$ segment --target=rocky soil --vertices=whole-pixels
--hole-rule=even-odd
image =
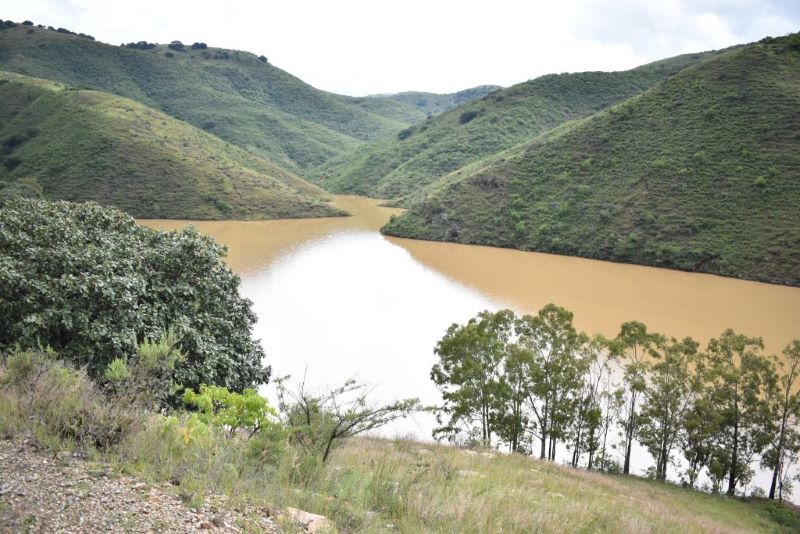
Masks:
[[[207,532],[233,533],[244,532],[279,532],[270,510],[239,510],[227,508],[223,496],[208,496],[202,506],[192,508],[183,503],[170,484],[151,485],[133,478],[116,476],[109,471],[108,467],[70,454],[37,450],[31,443],[0,440],[0,533],[30,532],[63,533],[151,532],[176,533]]]

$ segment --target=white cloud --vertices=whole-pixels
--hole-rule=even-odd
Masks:
[[[658,2],[627,0],[608,2],[589,0],[550,2],[504,0],[484,1],[407,0],[396,2],[354,0],[230,1],[224,3],[199,0],[188,2],[141,0],[134,2],[78,0],[29,0],[4,7],[0,16],[20,21],[24,19],[94,35],[100,40],[114,44],[140,40],[166,42],[176,39],[186,42],[203,41],[210,45],[241,49],[267,55],[271,62],[317,87],[334,92],[357,95],[412,90],[447,92],[485,83],[509,85],[547,73],[588,70],[618,70],[681,53],[718,48],[797,30],[800,19],[800,3],[750,0],[666,0]]]

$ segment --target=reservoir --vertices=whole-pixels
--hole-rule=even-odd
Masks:
[[[275,376],[291,375],[313,387],[333,386],[352,376],[373,386],[373,398],[387,401],[412,395],[434,404],[439,396],[428,375],[436,358],[432,349],[450,324],[465,322],[481,310],[508,307],[520,313],[535,313],[550,301],[573,311],[576,327],[590,334],[616,335],[622,322],[634,319],[645,323],[650,330],[677,337],[693,336],[702,347],[729,326],[739,333],[763,337],[767,351],[778,354],[791,339],[800,338],[800,289],[701,274],[496,248],[383,237],[378,230],[398,209],[381,207],[378,200],[338,195],[335,204],[351,213],[352,217],[266,221],[199,221],[149,220],[140,222],[159,229],[180,229],[190,223],[228,247],[228,265],[242,277],[242,293],[252,301],[259,320],[256,331],[263,344]],[[429,416],[419,416],[392,428],[428,439],[434,423]],[[633,461],[638,472],[653,463],[644,451],[643,461]]]

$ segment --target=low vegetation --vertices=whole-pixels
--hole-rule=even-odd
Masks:
[[[37,184],[45,198],[78,201],[92,200],[120,208],[137,217],[160,218],[219,219],[283,218],[339,215],[343,213],[324,202],[327,196],[323,191],[272,163],[233,146],[208,133],[131,100],[96,91],[78,90],[47,81],[0,71],[0,98],[5,103],[0,111],[0,187],[20,181]]]
[[[568,121],[588,116],[639,93],[686,67],[713,55],[706,53],[680,56],[621,72],[592,72],[544,76],[484,95],[401,131],[396,138],[370,144],[332,159],[309,175],[314,182],[332,192],[363,194],[380,198],[391,198],[413,194],[458,168],[508,148]]]
[[[794,44],[800,37],[796,34],[728,51],[681,71],[641,95],[584,120],[562,126],[497,155],[450,174],[415,201],[408,212],[388,223],[383,232],[399,236],[516,248],[725,275],[780,284],[800,285],[800,220],[796,215],[800,191],[799,120],[800,54]]]

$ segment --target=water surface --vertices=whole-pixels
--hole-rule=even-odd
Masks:
[[[380,201],[341,195],[335,203],[354,215],[349,217],[298,220],[193,222],[201,230],[229,247],[228,263],[242,278],[242,293],[252,300],[259,319],[256,334],[261,338],[275,375],[290,374],[299,379],[304,376],[311,387],[336,384],[353,375],[374,385],[374,395],[385,400],[415,395],[430,403],[439,399],[429,377],[435,343],[452,322],[464,322],[481,310],[510,307],[518,312],[534,313],[550,301],[574,311],[576,326],[588,332],[615,336],[622,322],[635,319],[644,322],[650,329],[676,337],[692,336],[703,344],[729,327],[748,335],[763,336],[767,350],[778,353],[792,339],[800,337],[800,289],[677,271],[521,251],[383,237],[377,230],[398,210],[380,207]],[[394,428],[427,437],[434,422],[421,416]],[[189,221],[148,220],[144,224],[163,229],[183,228]]]

